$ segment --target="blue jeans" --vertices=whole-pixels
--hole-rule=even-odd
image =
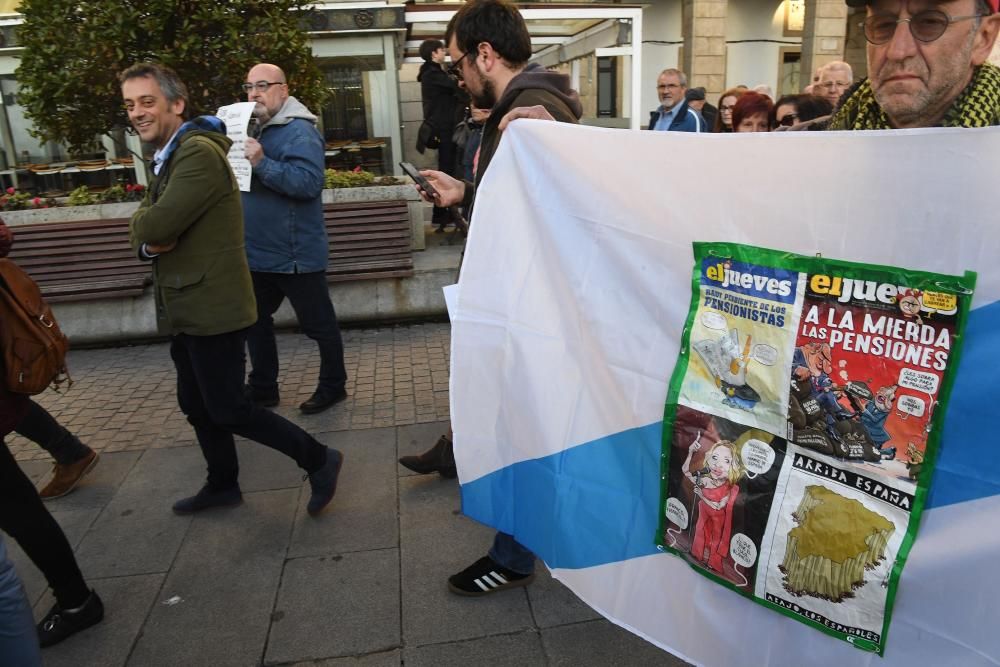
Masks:
[[[498,531],[495,536],[493,544],[488,554],[492,560],[503,567],[520,574],[528,575],[534,572],[535,554],[516,541],[511,535]]]
[[[7,556],[3,536],[0,534],[0,656],[5,664],[32,667],[41,665],[40,650],[31,608],[22,585]]]
[[[172,337],[170,351],[177,373],[177,392],[179,406],[195,429],[197,439],[207,463],[209,487],[219,492],[237,486],[239,469],[233,434],[238,435],[265,445],[290,457],[308,474],[325,465],[327,448],[298,426],[277,414],[255,406],[247,399],[243,391],[245,368],[245,329],[233,332],[209,336],[176,335]]]
[[[342,338],[333,305],[331,301],[325,271],[296,274],[251,272],[258,311],[258,321],[247,330],[247,344],[252,368],[249,377],[249,384],[261,394],[277,394],[278,388],[279,361],[273,326],[273,315],[287,296],[296,315],[302,332],[317,343],[320,356],[320,372],[316,390],[330,395],[343,390],[347,379]]]

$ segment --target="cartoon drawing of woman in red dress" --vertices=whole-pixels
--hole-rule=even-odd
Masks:
[[[687,457],[682,466],[682,473],[694,484],[694,492],[698,499],[698,513],[691,553],[695,558],[717,572],[723,573],[723,559],[728,557],[732,526],[732,510],[740,489],[737,482],[744,476],[745,470],[737,448],[731,441],[721,440],[711,447],[702,459],[703,467],[692,474],[690,467],[693,453],[701,449],[701,444],[697,439],[689,448]]]

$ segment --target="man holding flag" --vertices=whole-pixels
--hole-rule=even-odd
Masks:
[[[449,23],[445,37],[452,63],[449,72],[469,94],[476,107],[493,109],[484,127],[474,183],[457,180],[440,171],[428,170],[421,172],[436,190],[439,196],[428,200],[443,207],[461,204],[467,208],[473,205],[477,186],[481,181],[501,140],[501,132],[514,117],[532,117],[574,123],[578,122],[582,109],[577,93],[570,88],[568,77],[528,63],[532,52],[528,30],[521,15],[513,5],[503,0],[474,0],[462,6]],[[460,595],[478,596],[529,583],[533,578],[535,555],[520,544],[509,534],[498,532],[488,555],[448,579],[450,591]],[[450,437],[444,436],[431,450],[419,456],[403,457],[399,463],[412,470],[422,473],[440,472],[443,476],[454,476],[455,466]]]

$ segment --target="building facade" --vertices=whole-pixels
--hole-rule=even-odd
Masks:
[[[801,91],[815,68],[829,61],[847,59],[859,77],[865,75],[865,43],[859,27],[861,14],[840,0],[655,0],[642,4],[578,1],[570,3],[540,1],[520,3],[532,36],[535,61],[570,75],[584,102],[584,124],[640,129],[658,103],[654,84],[659,72],[672,66],[687,72],[690,86],[705,86],[709,101],[715,103],[723,90],[736,84],[768,85],[777,95]],[[435,155],[419,155],[414,148],[421,117],[417,48],[425,38],[442,38],[448,21],[462,1],[431,2],[394,0],[318,1],[309,27],[312,49],[329,85],[330,97],[320,114],[329,167],[341,168],[363,167],[379,173],[399,173],[398,162],[405,159],[420,165],[435,164]],[[80,182],[97,184],[124,179],[131,169],[127,151],[118,150],[110,139],[104,141],[107,174],[66,177],[79,167],[63,146],[35,141],[17,99],[16,69],[19,55],[17,0],[0,0],[0,172],[6,185],[32,173],[35,189],[58,190]]]

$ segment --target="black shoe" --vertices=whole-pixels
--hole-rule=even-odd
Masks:
[[[70,610],[62,610],[57,602],[37,626],[38,637],[40,646],[44,648],[58,643],[79,632],[96,624],[104,618],[104,606],[96,591],[92,590],[86,600],[80,607]]]
[[[535,574],[520,574],[499,565],[487,555],[462,571],[448,578],[448,588],[455,594],[466,596],[481,596],[511,588],[524,586],[532,582]]]
[[[244,388],[244,394],[249,401],[258,407],[274,407],[280,404],[280,395],[278,391],[270,392],[266,392],[247,384]]]
[[[339,402],[346,400],[347,396],[346,390],[342,388],[332,392],[322,390],[318,390],[307,400],[298,407],[304,414],[312,414],[320,412]]]
[[[173,506],[174,513],[181,515],[190,514],[217,507],[227,507],[239,505],[243,502],[241,491],[238,485],[230,489],[222,491],[214,491],[206,484],[196,495],[179,500]]]
[[[446,436],[442,436],[431,449],[419,455],[402,457],[398,460],[401,465],[414,472],[421,474],[439,473],[442,477],[451,479],[457,477],[457,470],[454,458],[452,441]]]
[[[344,457],[342,453],[332,448],[327,448],[326,462],[323,467],[316,471],[307,475],[311,486],[312,494],[307,505],[307,511],[310,516],[317,516],[332,500],[335,494],[339,475],[342,467]]]

